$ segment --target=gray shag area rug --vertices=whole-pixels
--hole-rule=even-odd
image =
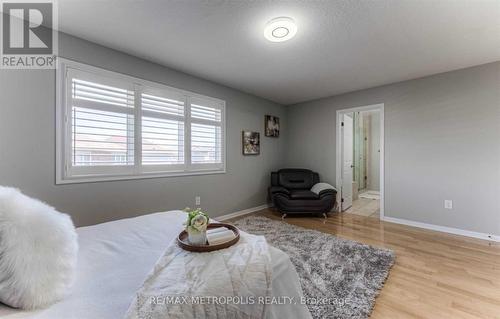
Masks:
[[[383,286],[395,258],[394,252],[390,250],[377,248],[353,241],[340,238],[333,235],[292,225],[260,216],[251,216],[234,222],[234,225],[248,233],[265,236],[269,244],[287,253],[295,266],[302,286],[304,297],[313,299],[326,298],[327,302],[312,302],[307,304],[313,318],[360,318],[368,318],[375,303],[375,299]]]

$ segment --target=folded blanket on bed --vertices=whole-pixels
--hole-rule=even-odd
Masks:
[[[176,243],[172,242],[138,291],[127,312],[126,319],[187,318],[239,318],[243,319],[258,318],[264,318],[268,307],[262,301],[271,296],[271,288],[272,268],[268,244],[263,236],[258,236],[242,233],[239,243],[226,249],[205,253],[193,253],[182,250]]]

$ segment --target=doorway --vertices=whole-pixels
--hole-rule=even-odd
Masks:
[[[383,158],[384,136],[384,104],[346,109],[337,111],[337,165],[336,172],[339,197],[339,210],[343,212],[382,219],[384,215],[383,187],[384,183],[384,162]]]

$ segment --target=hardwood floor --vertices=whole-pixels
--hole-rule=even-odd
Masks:
[[[380,221],[375,218],[343,213],[345,214],[331,214],[328,219],[317,217],[288,217],[284,220],[291,224],[321,231],[374,246],[390,248],[396,252],[396,261],[385,285],[377,299],[371,318],[395,319],[400,318],[454,318],[500,318],[500,244],[486,241],[432,231]],[[280,219],[280,215],[269,209],[255,213],[275,219]]]

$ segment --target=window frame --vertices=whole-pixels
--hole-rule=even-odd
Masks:
[[[227,146],[226,131],[226,106],[224,100],[219,99],[176,88],[116,72],[58,57],[58,66],[56,72],[56,184],[65,184],[153,178],[219,174],[226,173],[226,150]],[[80,72],[88,77],[102,78],[106,79],[106,83],[117,83],[133,89],[134,95],[134,106],[132,114],[134,115],[134,165],[89,166],[84,168],[72,165],[71,155],[72,151],[71,128],[72,109],[71,104],[71,86],[69,72]],[[142,92],[149,94],[155,91],[184,96],[184,164],[178,164],[142,165],[142,121],[143,111],[141,107]],[[216,105],[221,111],[221,163],[209,164],[192,164],[191,153],[191,119],[190,115],[191,99],[199,99],[207,101],[212,105]],[[197,119],[193,119],[195,123],[201,123]]]

